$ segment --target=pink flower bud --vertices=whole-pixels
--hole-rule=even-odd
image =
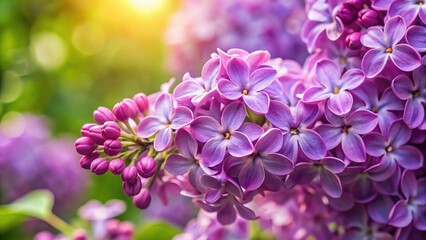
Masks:
[[[78,229],[74,231],[73,234],[73,240],[88,240],[87,234],[86,234],[85,230],[81,229]]]
[[[109,162],[107,159],[103,158],[98,158],[94,160],[93,160],[90,166],[90,170],[94,173],[98,175],[102,175],[108,171],[108,168]]]
[[[119,103],[115,104],[115,106],[113,108],[113,112],[115,117],[120,121],[125,121],[129,119],[137,116],[139,112],[139,110],[136,104],[133,99],[125,98],[127,99],[125,99]]]
[[[140,112],[143,112],[149,108],[149,104],[148,97],[143,93],[139,93],[135,95],[134,94],[133,99],[137,106]]]
[[[118,140],[107,139],[104,143],[104,150],[105,154],[109,155],[110,156],[114,156],[118,155],[121,151],[122,149],[122,145],[120,141]]]
[[[102,131],[102,126],[100,125],[95,125],[89,129],[89,136],[92,141],[99,145],[102,145],[105,141],[106,139],[102,136],[101,129]]]
[[[345,42],[347,47],[353,50],[357,50],[361,48],[362,46],[361,42],[360,41],[361,34],[359,32],[355,32],[350,34],[346,37]]]
[[[140,193],[134,197],[133,198],[133,204],[140,209],[145,209],[148,207],[149,207],[151,200],[151,195],[148,189],[143,188],[145,189],[142,189]]]
[[[93,154],[82,156],[80,160],[80,166],[85,169],[90,169],[90,166],[93,161],[97,158],[98,158],[99,154],[96,152],[91,153]]]
[[[365,27],[370,27],[379,24],[379,14],[375,10],[369,9],[362,9],[358,14],[358,21]]]
[[[116,219],[110,219],[106,224],[106,229],[108,236],[114,239],[119,233],[118,228],[119,230],[120,221]]]
[[[118,234],[122,236],[129,237],[131,237],[133,235],[134,231],[134,226],[132,222],[126,221],[120,222],[118,230],[119,232]]]
[[[156,168],[156,164],[153,158],[148,156],[143,158],[137,163],[136,167],[138,172],[141,176],[145,178],[149,178],[153,176],[155,172]]]
[[[123,182],[123,184],[122,186],[124,191],[126,195],[130,196],[134,196],[138,194],[141,191],[142,187],[142,183],[139,177],[135,179],[137,180],[133,182]]]
[[[91,127],[96,126],[96,124],[91,123],[87,123],[83,125],[81,131],[81,135],[86,137],[90,137],[90,131],[89,131]]]
[[[137,174],[137,170],[135,166],[127,166],[123,171],[121,177],[124,182],[130,182],[130,183],[134,182],[139,179],[138,175]]]
[[[112,121],[107,121],[102,125],[101,132],[102,136],[106,139],[116,139],[120,137],[121,131],[120,127],[116,122]]]
[[[344,24],[349,24],[353,22],[353,21],[357,19],[357,14],[356,10],[351,8],[352,7],[345,7],[345,4],[340,10],[337,15],[338,15]]]
[[[94,120],[100,124],[102,124],[107,121],[114,121],[114,116],[111,110],[105,107],[101,106],[97,108],[98,109],[94,111],[93,116]]]
[[[76,140],[74,145],[76,149],[77,152],[82,155],[90,155],[97,147],[96,145],[90,138],[86,137],[82,137]]]
[[[111,162],[110,160],[109,169],[113,174],[117,175],[121,174],[126,166],[125,167],[125,162],[120,158],[116,158],[118,159],[113,159]]]

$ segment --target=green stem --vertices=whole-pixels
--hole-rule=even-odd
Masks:
[[[44,219],[44,220],[52,226],[64,234],[68,236],[72,236],[73,232],[74,232],[74,228],[63,220],[54,214],[52,213]]]

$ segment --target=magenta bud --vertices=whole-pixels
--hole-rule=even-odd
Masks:
[[[118,233],[118,235],[122,236],[131,237],[133,235],[134,231],[134,226],[132,222],[126,221],[124,221],[119,224]]]
[[[362,9],[358,14],[358,21],[365,27],[370,27],[379,24],[379,14],[375,10],[369,9]]]
[[[349,7],[345,7],[345,5],[338,13],[339,18],[341,19],[344,24],[349,24],[353,22],[353,21],[357,19],[357,12],[353,9]]]
[[[130,118],[136,117],[138,114],[139,110],[136,104],[133,99],[132,99],[127,98],[122,101],[121,102],[114,105],[113,110],[114,116],[120,121],[125,121],[129,119]]]
[[[125,167],[125,163],[122,158],[118,158],[110,161],[109,165],[109,169],[113,174],[117,175],[121,174],[126,166]]]
[[[80,166],[85,169],[90,169],[91,163],[100,155],[96,152],[91,153],[93,154],[82,156],[80,160]]]
[[[97,147],[96,145],[90,138],[86,137],[82,137],[76,140],[74,145],[77,152],[82,155],[90,155]]]
[[[105,107],[101,106],[100,106],[93,112],[93,116],[94,120],[100,124],[104,124],[107,121],[114,121],[114,116],[111,110]]]
[[[119,231],[120,221],[116,219],[110,219],[106,224],[106,229],[108,236],[114,239],[119,233]]]
[[[121,134],[121,130],[119,125],[116,122],[112,121],[107,121],[102,125],[101,132],[102,136],[106,139],[115,139],[119,138]]]
[[[87,234],[86,234],[85,230],[81,229],[78,229],[74,231],[73,234],[73,240],[88,240]]]
[[[353,50],[357,50],[361,48],[362,46],[360,39],[361,38],[361,34],[359,32],[355,32],[350,34],[346,37],[345,42],[347,47]]]
[[[90,170],[94,173],[98,175],[102,175],[108,171],[108,168],[109,162],[107,159],[103,158],[98,158],[94,160],[93,160],[90,166]]]
[[[96,126],[96,124],[91,123],[87,123],[83,125],[80,132],[81,132],[81,135],[86,137],[90,137],[90,131],[89,131],[91,127]]]
[[[364,4],[362,0],[348,0],[342,4],[344,5],[342,6],[346,7],[351,8],[358,11],[362,9],[363,8],[363,4]]]
[[[122,145],[120,141],[118,140],[107,139],[104,143],[104,150],[105,154],[109,155],[110,156],[114,156],[118,155],[121,151],[122,149]]]
[[[139,194],[134,197],[133,198],[133,204],[140,209],[145,209],[148,207],[149,207],[151,200],[151,195],[148,189],[145,188],[141,190]]]
[[[142,112],[142,113],[149,108],[149,104],[148,97],[143,93],[139,93],[135,95],[134,94],[133,99],[137,106],[140,112]]]
[[[124,191],[126,195],[130,196],[134,196],[138,194],[141,191],[142,187],[142,183],[140,179],[141,178],[135,178],[137,179],[133,182],[123,182],[123,184],[122,186]]]
[[[89,129],[89,135],[90,139],[92,139],[96,144],[101,145],[105,142],[106,139],[102,136],[102,126],[100,125],[95,125]]]
[[[129,167],[125,167],[121,175],[122,180],[125,182],[130,182],[130,183],[134,182],[139,179],[137,174],[137,170],[135,166],[127,166]]]
[[[55,238],[55,236],[51,233],[47,231],[42,231],[38,233],[34,236],[33,240],[54,240]]]
[[[148,156],[147,157],[143,157],[137,164],[136,167],[138,172],[141,176],[145,178],[149,178],[153,176],[155,172],[156,168],[156,164],[153,158]]]

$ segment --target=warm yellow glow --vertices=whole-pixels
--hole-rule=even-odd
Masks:
[[[166,0],[130,0],[131,3],[136,9],[137,10],[143,13],[151,13],[159,11],[164,5]]]

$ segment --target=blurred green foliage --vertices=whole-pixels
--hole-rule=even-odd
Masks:
[[[0,118],[10,111],[27,112],[46,115],[52,120],[54,134],[68,133],[77,136],[82,125],[87,122],[93,122],[92,115],[93,110],[102,105],[110,108],[124,97],[130,97],[139,92],[151,93],[158,90],[161,83],[168,81],[171,77],[164,69],[164,58],[166,51],[163,38],[171,14],[177,9],[179,2],[175,0],[164,0],[164,4],[155,10],[149,11],[136,5],[134,0],[0,0]],[[103,202],[117,197],[127,201],[128,210],[121,218],[137,221],[142,213],[130,203],[132,199],[125,196],[121,189],[121,181],[111,174],[93,177],[84,200],[95,198]],[[182,76],[176,76],[178,80]]]

